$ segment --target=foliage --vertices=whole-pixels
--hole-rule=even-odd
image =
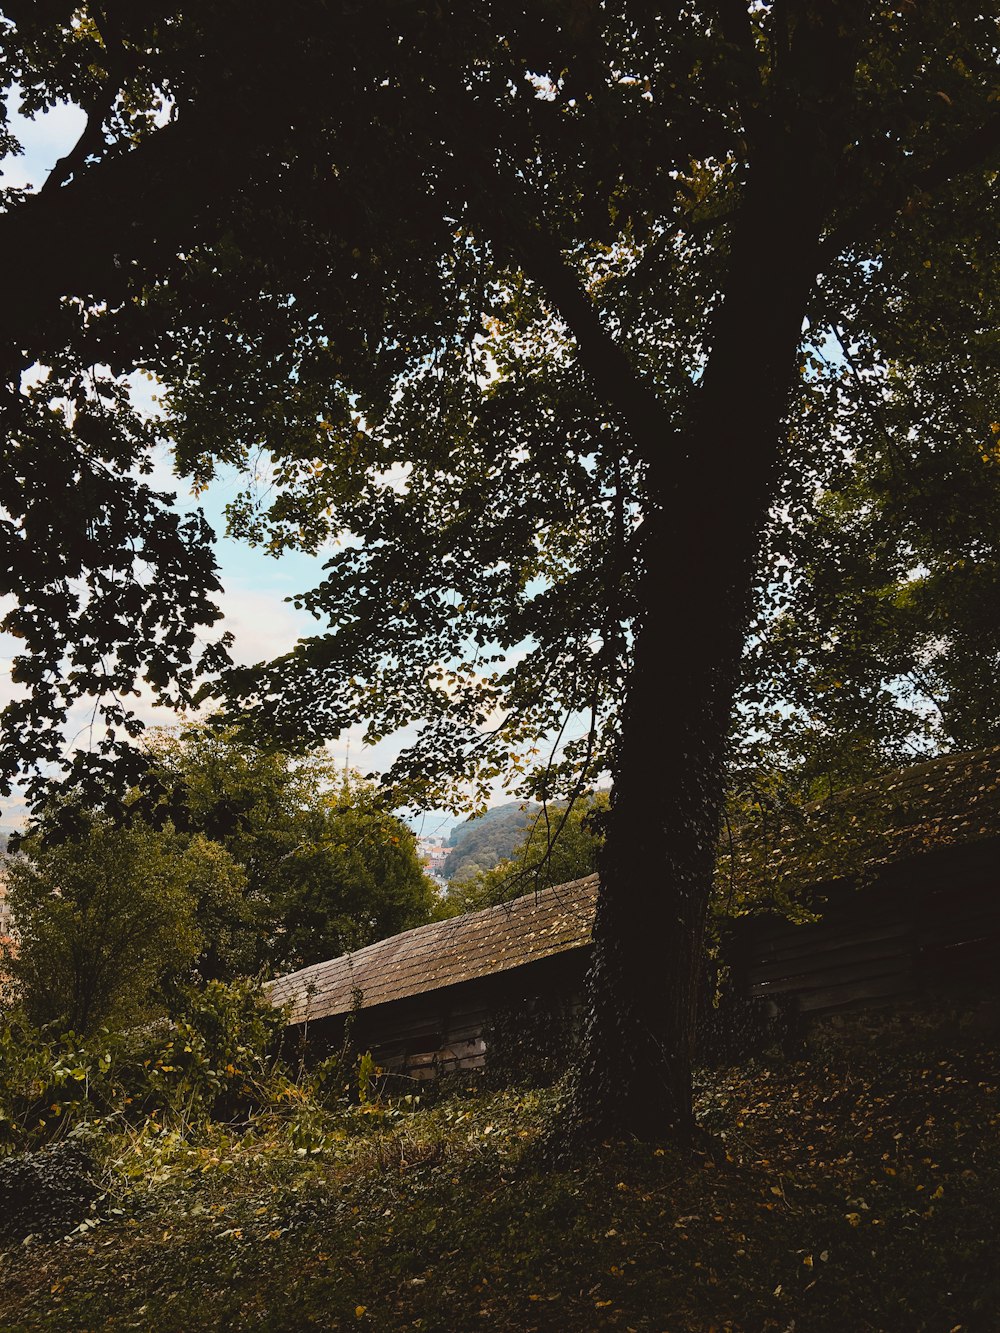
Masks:
[[[587,876],[597,872],[599,851],[602,844],[601,820],[608,808],[608,793],[598,792],[578,800],[571,806],[559,803],[548,805],[534,815],[519,845],[492,867],[473,875],[451,880],[444,902],[456,912],[464,912],[499,903],[520,895]]]
[[[63,1235],[84,1218],[98,1194],[98,1187],[94,1180],[94,1164],[82,1143],[67,1140],[37,1153],[0,1159],[0,1246],[20,1242],[29,1234],[45,1239]]]
[[[8,63],[29,114],[61,97],[81,98],[93,119],[75,155],[60,164],[43,196],[12,198],[11,233],[47,245],[64,209],[96,210],[93,186],[111,190],[124,215],[85,256],[46,254],[49,281],[11,295],[25,356],[41,356],[50,374],[21,403],[25,450],[41,449],[45,431],[71,435],[78,460],[92,435],[130,463],[146,459],[159,432],[172,432],[181,465],[202,486],[219,460],[246,465],[265,446],[279,487],[270,501],[249,490],[231,509],[232,528],[277,550],[348,530],[364,540],[335,552],[324,584],[303,599],[332,625],[256,687],[276,700],[288,736],[321,738],[359,716],[383,733],[409,716],[425,720],[424,769],[440,748],[455,765],[470,745],[488,768],[514,775],[510,752],[579,708],[613,722],[634,609],[634,527],[646,500],[648,451],[633,418],[654,385],[667,429],[683,428],[737,224],[741,172],[756,161],[744,113],[775,95],[782,19],[764,8],[747,28],[688,14],[657,30],[618,15],[524,14],[491,28],[449,11],[398,43],[378,6],[335,37],[354,52],[353,79],[332,81],[331,34],[317,15],[278,33],[257,10],[236,41],[220,10],[195,18],[181,5],[167,30],[141,5],[120,28],[89,12],[72,26],[15,5]],[[829,202],[829,265],[812,298],[806,341],[814,368],[841,332],[858,376],[837,363],[811,375],[796,405],[791,490],[770,544],[775,559],[805,552],[793,573],[815,613],[811,637],[838,611],[808,573],[823,570],[824,517],[806,498],[819,492],[870,524],[881,514],[882,567],[903,571],[916,543],[919,491],[972,482],[980,421],[989,418],[989,302],[993,300],[990,210],[977,208],[975,135],[988,112],[990,29],[981,15],[929,4],[919,14],[854,17],[859,54],[846,186]],[[142,365],[166,384],[166,424],[139,423],[117,381],[74,365],[95,341],[113,365]],[[220,86],[242,86],[265,51],[279,111],[234,129],[219,111]],[[990,508],[963,506],[959,495],[927,533],[942,573]],[[83,305],[54,332],[40,313],[50,292],[127,290],[136,302]],[[391,211],[358,168],[363,161],[397,182]],[[76,477],[62,522],[69,533],[92,498]],[[49,636],[69,645],[82,629],[51,603]],[[897,499],[901,448],[917,461],[910,501]],[[160,195],[178,162],[185,162],[185,191],[167,211]],[[146,519],[118,481],[115,523]],[[950,159],[961,182],[944,223],[934,207],[947,190]],[[507,701],[494,744],[474,719]],[[493,669],[496,651],[532,642],[518,666]],[[591,301],[619,336],[609,349],[587,316]],[[77,673],[73,690],[104,694],[116,681]],[[906,666],[884,641],[881,689]],[[41,643],[30,637],[23,672],[40,682]],[[94,613],[101,626],[136,651],[120,619]],[[944,586],[932,571],[923,600],[942,609]],[[326,194],[312,188],[314,165],[332,159]],[[888,161],[873,126],[881,120],[898,153]],[[59,395],[73,406],[65,421],[42,409]],[[598,740],[596,732],[568,758],[572,770]],[[179,260],[158,238],[187,238]],[[938,197],[920,194],[921,172],[933,178]],[[11,503],[28,545],[32,520]],[[406,487],[384,480],[403,461]],[[170,126],[155,116],[169,95]]]
[[[21,853],[7,860],[8,898],[17,937],[6,946],[3,966],[15,982],[21,1000],[32,1019],[89,1034],[106,1022],[118,1025],[139,1021],[163,1005],[166,985],[191,971],[204,942],[198,922],[199,908],[224,917],[227,903],[239,892],[240,871],[222,851],[198,837],[181,843],[170,828],[160,832],[138,824],[121,829],[95,818],[79,840],[49,847],[23,843]]]
[[[566,999],[540,997],[535,1000],[494,1010],[484,1031],[488,1054],[485,1076],[486,1086],[493,1088],[539,1088],[551,1086],[564,1076],[572,1064],[579,1037],[580,1012]]]
[[[256,983],[244,981],[227,985],[212,981],[201,990],[188,992],[177,1016],[142,1028],[116,1033],[103,1028],[86,1039],[73,1032],[37,1028],[16,1010],[4,1013],[0,1027],[0,1154],[37,1149],[82,1127],[140,1126],[151,1120],[165,1126],[195,1127],[214,1119],[236,1120],[266,1105],[288,1104],[288,1091],[293,1085],[287,1068],[276,1059],[285,1020]]]
[[[66,768],[69,783],[93,794],[117,789],[143,771],[141,755],[130,743],[143,727],[125,701],[142,687],[158,702],[175,709],[192,702],[199,676],[215,674],[227,661],[228,636],[206,644],[198,637],[222,615],[211,598],[219,591],[211,531],[201,514],[182,516],[173,511],[173,495],[152,489],[142,475],[149,472],[157,434],[129,407],[127,387],[104,373],[51,356],[46,373],[23,392],[3,394],[8,441],[0,467],[0,540],[5,551],[0,593],[17,601],[3,616],[2,630],[20,641],[11,677],[17,688],[3,715],[5,748],[0,790],[8,796],[19,751],[30,749],[32,762],[21,767],[29,798],[38,802],[50,789],[51,777],[38,763]],[[72,708],[90,699],[100,702],[96,746],[66,750],[63,731]]]
[[[112,1104],[118,1094],[109,1091],[109,1073],[113,1064],[105,1032],[89,1044],[70,1031],[59,1037],[40,1031],[17,1011],[6,1011],[0,1024],[0,1155],[42,1147]]]
[[[969,750],[994,745],[998,741],[996,549],[1000,536],[1000,472],[997,467],[1000,397],[991,317],[983,311],[982,332],[972,334],[961,349],[937,352],[930,364],[877,364],[865,339],[840,352],[834,364],[817,363],[817,384],[833,381],[840,401],[841,448],[804,459],[794,520],[772,535],[768,578],[748,656],[741,734],[769,737],[772,755],[817,784],[844,786],[941,749]],[[988,261],[972,253],[970,268]]]
[[[689,1042],[732,709],[749,618],[786,574],[800,589],[789,636],[805,635],[804,691],[824,681],[824,581],[810,577],[798,535],[828,536],[811,497],[841,488],[860,400],[816,368],[837,332],[859,368],[907,386],[900,424],[936,487],[957,477],[996,391],[988,354],[998,287],[996,31],[991,15],[969,0],[861,8],[847,0],[678,9],[652,18],[643,4],[425,8],[372,4],[332,18],[328,6],[294,5],[293,16],[252,0],[234,23],[231,4],[134,6],[112,23],[102,7],[13,6],[5,71],[30,112],[68,96],[88,108],[88,128],[37,196],[10,195],[0,248],[13,257],[2,319],[10,334],[6,375],[24,466],[8,479],[17,503],[10,538],[23,555],[48,495],[26,516],[20,477],[49,477],[51,400],[65,399],[85,445],[95,414],[124,471],[150,458],[116,383],[97,412],[90,368],[143,369],[158,379],[180,470],[202,486],[223,462],[264,478],[231,507],[231,529],[274,550],[335,542],[322,583],[299,597],[321,627],[280,662],[231,673],[219,687],[237,714],[285,746],[309,746],[362,721],[369,741],[412,724],[417,736],[393,771],[417,803],[454,797],[455,777],[474,782],[473,806],[498,779],[529,799],[567,798],[610,769],[615,781],[577,1102],[627,1132],[654,1135],[664,1120],[690,1130]],[[899,680],[932,662],[955,727],[992,726],[992,698],[960,702],[973,655],[944,653],[907,621],[928,552],[927,601],[937,607],[967,533],[960,506],[926,543],[893,519],[883,578],[861,575],[837,633],[860,632],[888,589],[901,593],[872,667],[854,671],[854,696],[886,706]],[[8,769],[59,748],[47,720],[60,714],[55,655],[80,637],[72,596],[27,584],[24,677],[36,702],[7,714]],[[153,634],[137,649],[128,615],[112,615],[66,687],[111,698],[96,663],[109,638],[138,670],[163,623],[155,598]],[[974,622],[950,618],[946,637],[975,641],[989,559],[963,598]],[[209,586],[204,567],[178,558],[192,608]],[[188,624],[161,630],[172,667],[190,644]],[[878,492],[879,468],[867,450],[859,514]],[[134,531],[141,501],[125,486],[126,519],[102,543]],[[63,562],[73,574],[103,565],[86,543]],[[49,375],[39,394],[21,392],[21,373],[37,362]],[[663,888],[636,913],[629,895],[650,878]],[[73,506],[63,528],[91,536]],[[66,491],[64,447],[53,485]]]
[[[133,1062],[131,1077],[137,1080],[130,1094],[148,1112],[174,1116],[194,1123],[210,1119],[236,1120],[280,1094],[286,1075],[274,1059],[285,1023],[283,1012],[275,1009],[264,992],[253,982],[242,981],[226,985],[217,981],[190,993],[178,1017],[152,1034],[141,1059],[142,1074]]]
[[[281,932],[272,951],[275,965],[285,970],[310,965],[429,921],[436,891],[419,864],[413,833],[386,809],[384,796],[369,785],[356,781],[341,788],[324,821],[313,832],[313,845],[296,848],[286,865],[283,894],[280,900]]]
[[[560,1090],[460,1097],[383,1120],[328,1116],[323,1150],[298,1152],[283,1121],[259,1120],[246,1134],[218,1125],[182,1140],[158,1132],[108,1143],[103,1165],[116,1172],[113,1203],[87,1232],[62,1243],[19,1247],[4,1257],[0,1323],[17,1330],[124,1329],[137,1323],[208,1331],[228,1322],[266,1329],[328,1327],[455,1329],[472,1321],[502,1330],[676,1329],[680,1333],[798,1328],[834,1333],[859,1325],[883,1331],[989,1328],[998,1297],[998,1273],[991,1257],[1000,1179],[996,1132],[1000,1110],[995,1042],[973,1032],[971,1015],[937,1004],[851,1018],[816,1035],[808,1060],[755,1063],[698,1077],[698,1112],[715,1137],[711,1151],[691,1155],[634,1143],[607,1145],[571,1170],[540,1169],[536,1147],[554,1113]]]
[[[151,740],[154,762],[135,807],[149,820],[171,819],[179,829],[214,840],[243,870],[247,887],[238,908],[217,920],[213,938],[221,942],[199,963],[203,976],[229,977],[259,969],[290,970],[354,949],[429,920],[434,889],[419,866],[413,833],[391,813],[386,796],[356,773],[339,772],[322,752],[297,757],[256,746],[211,725],[187,727],[179,733],[159,732]]]

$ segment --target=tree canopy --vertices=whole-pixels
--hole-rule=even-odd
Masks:
[[[226,675],[220,689],[245,725],[303,747],[364,719],[370,739],[416,722],[420,738],[395,768],[417,802],[439,799],[444,777],[518,783],[529,797],[574,791],[606,767],[614,776],[576,1121],[644,1134],[690,1128],[690,1030],[733,706],[740,680],[766,698],[774,661],[788,660],[806,724],[830,664],[853,669],[828,680],[829,728],[842,696],[896,709],[902,681],[924,675],[955,739],[994,716],[972,653],[938,649],[973,642],[989,574],[994,403],[997,278],[998,35],[993,17],[966,0],[880,6],[845,0],[651,9],[642,3],[467,6],[198,4],[77,5],[7,3],[6,72],[30,111],[69,97],[89,113],[85,134],[36,195],[7,195],[0,250],[17,258],[4,308],[8,411],[17,443],[5,534],[25,651],[16,670],[35,692],[6,715],[7,771],[53,755],[52,724],[70,699],[96,694],[112,727],[128,722],[119,699],[141,676],[181,700],[220,652],[190,666],[194,626],[211,619],[212,574],[197,524],[137,545],[151,501],[132,480],[158,430],[174,442],[179,470],[202,486],[222,461],[269,477],[230,508],[232,529],[277,551],[336,540],[323,582],[300,597],[322,628],[278,663]],[[123,507],[97,543],[79,463],[51,470],[36,496],[25,478],[53,449],[107,478]],[[164,421],[153,427],[132,413],[115,376],[137,367],[163,384]],[[40,515],[60,515],[52,564],[32,564]],[[832,608],[831,565],[851,576],[849,604]],[[944,632],[922,626],[922,603],[952,606]],[[136,598],[154,619],[138,636],[119,599]],[[24,392],[21,373],[44,366],[43,386]],[[160,600],[185,577],[180,611]],[[577,717],[584,733],[552,754]],[[110,733],[98,776],[119,751]],[[957,483],[953,507],[932,497]]]
[[[199,909],[207,899],[217,907],[239,894],[240,870],[222,850],[202,837],[180,842],[171,829],[161,832],[139,825],[121,829],[96,820],[79,839],[46,849],[31,845],[5,863],[15,938],[4,943],[3,967],[28,1015],[37,1023],[59,1025],[59,1030],[89,1034],[104,1023],[121,1026],[142,1021],[163,1008],[169,984],[188,979],[206,939],[199,925]]]
[[[321,752],[298,757],[259,748],[209,723],[151,737],[153,764],[131,807],[144,821],[156,824],[165,820],[189,837],[209,839],[238,864],[246,880],[242,898],[214,920],[209,935],[216,948],[201,958],[201,972],[210,978],[288,971],[355,949],[429,920],[435,891],[419,865],[413,833],[388,809],[384,793],[356,773],[339,769]]]
[[[2,960],[30,1017],[88,1032],[98,1025],[133,1022],[178,998],[181,984],[273,975],[338,955],[430,920],[436,893],[417,860],[414,834],[387,810],[379,788],[315,755],[297,758],[257,749],[210,725],[148,734],[152,760],[142,787],[128,794],[124,827],[75,807],[72,821],[54,812],[5,859],[13,933]]]

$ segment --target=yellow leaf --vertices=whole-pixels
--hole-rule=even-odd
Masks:
[[[366,1306],[358,1304],[355,1308],[355,1314],[357,1318],[362,1317],[366,1312]]]

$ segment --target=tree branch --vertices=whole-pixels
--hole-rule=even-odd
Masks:
[[[576,269],[566,259],[540,208],[531,201],[516,170],[498,160],[503,138],[490,109],[464,90],[448,97],[441,93],[442,116],[452,123],[455,119],[477,126],[477,132],[450,137],[461,174],[459,184],[475,183],[474,205],[481,225],[500,254],[508,256],[543,292],[576,341],[578,361],[613,408],[623,416],[636,445],[652,463],[662,456],[664,442],[674,434],[673,425],[652,384],[635,368],[618,342],[608,332]]]
[[[49,196],[68,180],[76,176],[90,155],[104,143],[102,130],[113,109],[122,85],[124,72],[127,64],[127,56],[120,30],[99,5],[93,5],[92,15],[107,56],[105,87],[92,106],[87,109],[87,122],[78,141],[68,154],[58,159],[38,193],[38,197]]]
[[[638,371],[604,325],[576,270],[569,264],[538,210],[531,208],[520,183],[513,172],[501,166],[493,166],[493,187],[484,181],[481,193],[487,207],[485,221],[494,243],[511,255],[530,279],[537,283],[575,338],[579,363],[627,423],[637,448],[651,461],[673,433],[673,426],[653,386]]]
[[[83,131],[77,142],[68,154],[58,159],[37,194],[37,198],[48,198],[68,180],[77,176],[87,159],[105,142],[102,133],[104,124],[113,109],[119,90],[119,85],[108,85],[104,95],[90,111]]]
[[[849,246],[866,240],[881,226],[893,220],[912,202],[921,196],[930,195],[964,174],[989,165],[992,160],[1000,158],[1000,104],[996,104],[992,115],[964,138],[946,150],[934,161],[902,182],[894,189],[881,193],[826,235],[820,246],[821,268],[828,268]]]

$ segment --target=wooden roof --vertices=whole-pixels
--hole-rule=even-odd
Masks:
[[[1000,746],[973,752],[950,754],[894,771],[826,799],[768,815],[734,830],[731,846],[723,839],[717,866],[722,897],[733,885],[736,890],[735,904],[746,894],[752,900],[762,889],[780,899],[784,892],[795,893],[814,885],[850,877],[867,878],[894,863],[934,850],[1000,837]]]
[[[519,967],[590,943],[597,892],[597,875],[523,896],[509,903],[418,927],[353,952],[276,979],[268,987],[274,1005],[290,1005],[290,1025],[348,1013],[354,1006],[354,996],[360,991],[358,1007],[363,1009]]]

